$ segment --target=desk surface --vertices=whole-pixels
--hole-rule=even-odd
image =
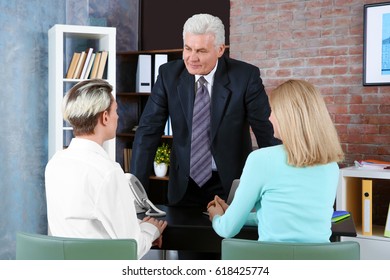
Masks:
[[[189,208],[167,206],[163,205],[157,205],[158,208],[166,212],[166,216],[160,218],[168,221],[168,225],[163,234],[163,245],[162,249],[167,250],[187,250],[203,252],[221,252],[221,242],[223,238],[219,237],[213,230],[208,216],[202,213],[203,209],[188,207]],[[332,223],[332,235],[331,240],[334,241],[338,240],[340,236],[356,236],[356,231],[352,216],[336,223]],[[245,226],[235,238],[258,240],[257,227],[249,226]]]

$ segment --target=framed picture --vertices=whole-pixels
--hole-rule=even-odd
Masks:
[[[364,5],[364,51],[363,74],[363,86],[378,85],[390,85],[390,2],[384,2],[386,3],[368,4]]]

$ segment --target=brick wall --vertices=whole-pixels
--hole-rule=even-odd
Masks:
[[[351,165],[355,159],[363,159],[372,158],[390,161],[390,86],[378,86],[362,87],[363,58],[363,4],[385,2],[383,1],[341,0],[322,0],[314,1],[294,0],[231,0],[230,31],[230,56],[254,64],[260,68],[264,84],[268,92],[284,81],[291,78],[304,79],[311,82],[319,88],[325,99],[331,115],[337,127],[346,157],[345,162],[341,165]]]

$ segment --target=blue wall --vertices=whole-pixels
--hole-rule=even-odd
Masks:
[[[88,24],[88,17],[107,17],[107,25],[112,26],[118,25],[117,31],[120,35],[117,43],[118,49],[130,50],[136,48],[136,37],[131,40],[130,38],[136,36],[138,0],[65,0],[0,0],[0,48],[1,52],[0,59],[0,97],[1,129],[0,140],[0,259],[15,259],[15,231],[23,231],[41,233],[47,233],[47,223],[44,184],[44,171],[47,161],[48,121],[47,117],[48,89],[48,42],[47,31],[55,24]]]

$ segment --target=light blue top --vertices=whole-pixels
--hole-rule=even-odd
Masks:
[[[259,241],[290,242],[328,242],[331,235],[331,220],[338,182],[339,174],[339,167],[335,162],[324,165],[300,168],[287,165],[287,155],[282,145],[258,149],[248,156],[241,178],[232,203],[223,216],[216,215],[213,219],[212,224],[217,234],[224,238],[233,237],[238,233],[245,224],[258,225]],[[249,213],[254,207],[256,212]]]

